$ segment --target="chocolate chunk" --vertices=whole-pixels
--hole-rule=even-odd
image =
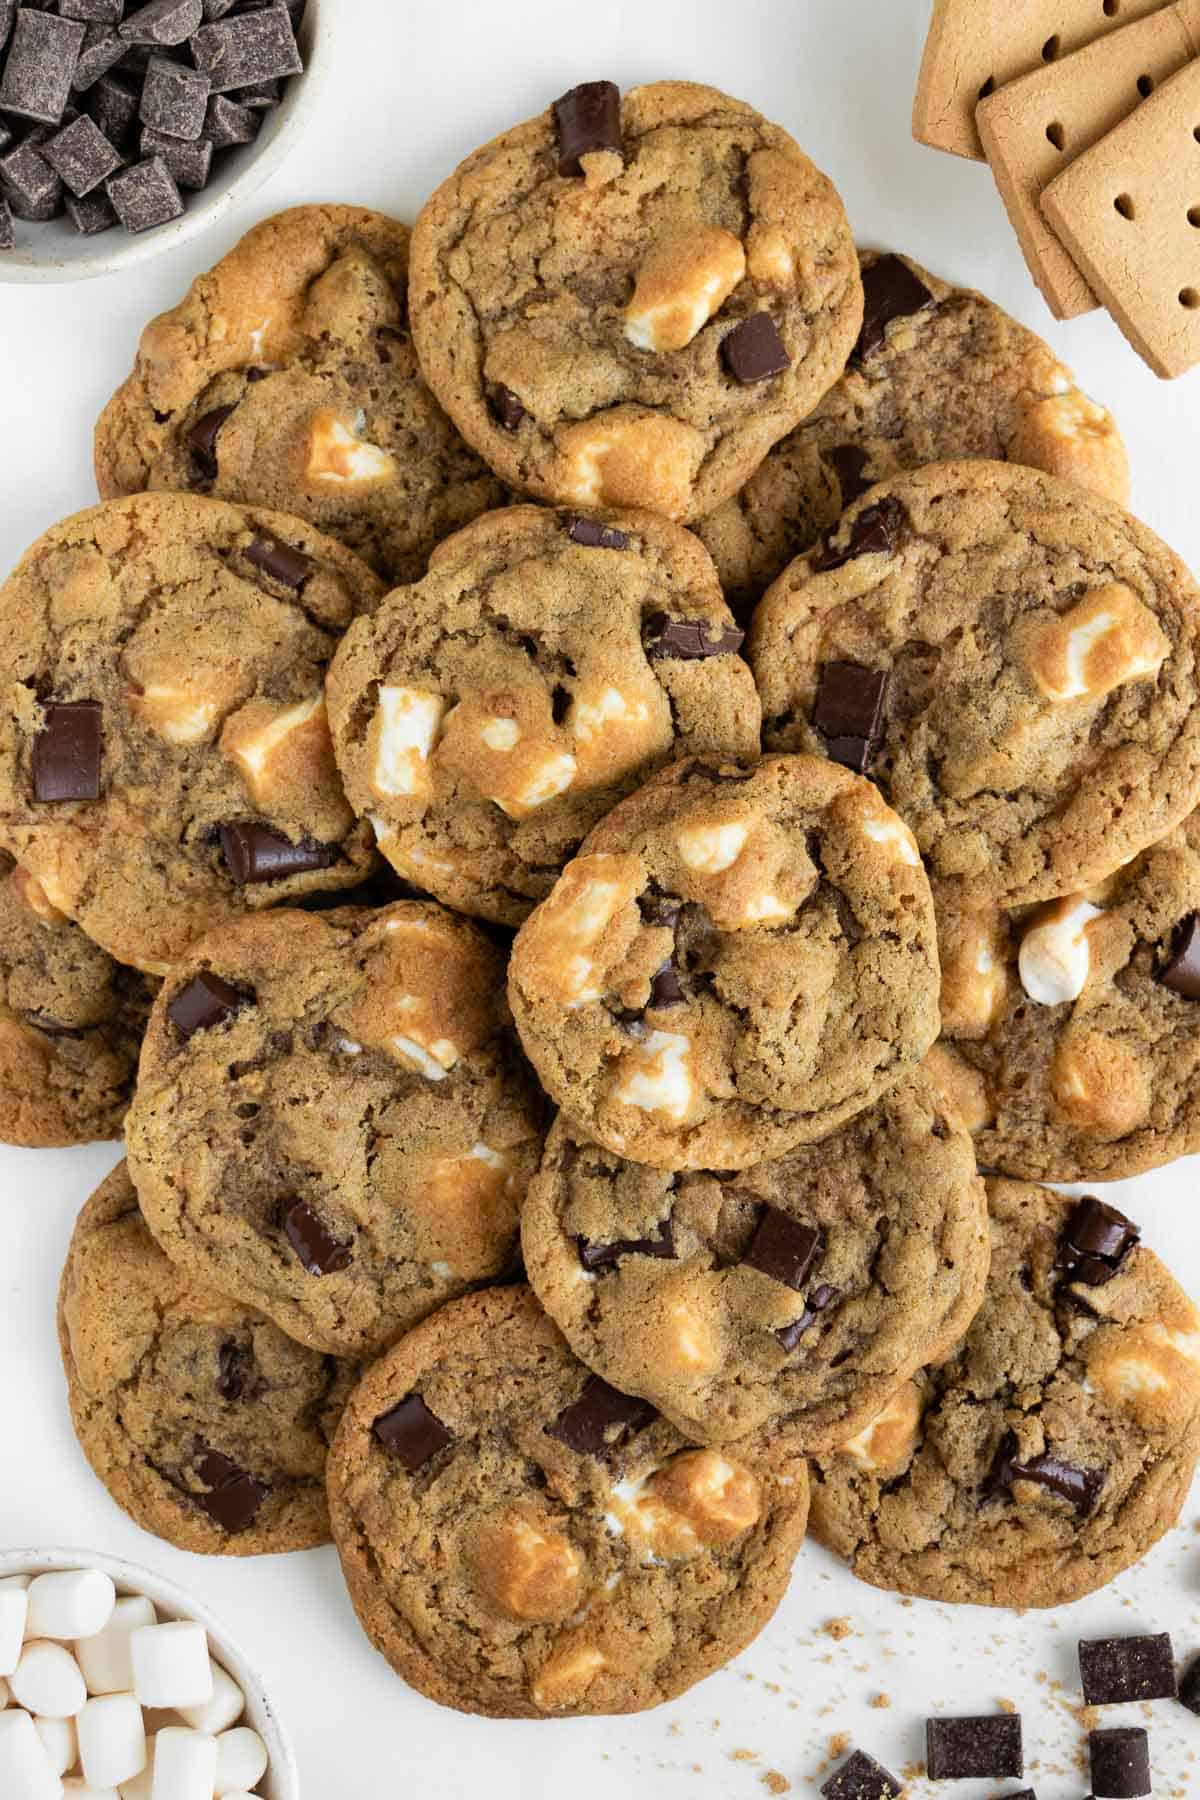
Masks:
[[[191,52],[196,67],[209,75],[214,93],[246,88],[302,72],[303,65],[288,13],[277,6],[263,11],[241,15],[202,26],[191,39]]]
[[[1200,914],[1193,913],[1182,922],[1176,932],[1171,958],[1159,977],[1163,985],[1190,1001],[1200,1000]]]
[[[219,1345],[216,1384],[219,1395],[227,1401],[234,1402],[242,1397],[244,1389],[244,1377],[242,1367],[242,1354],[238,1344],[227,1342]]]
[[[60,123],[68,105],[75,68],[84,40],[86,28],[82,22],[21,7],[16,14],[14,28],[0,81],[0,111],[54,126]]]
[[[221,429],[236,409],[236,405],[226,405],[214,409],[203,415],[192,425],[186,435],[186,442],[197,472],[204,480],[213,481],[218,477],[217,443]]]
[[[233,95],[237,102],[247,109],[262,113],[270,110],[278,104],[282,98],[283,86],[282,81],[267,81],[236,89]]]
[[[603,1244],[590,1243],[584,1236],[576,1239],[580,1264],[586,1270],[592,1271],[601,1268],[616,1265],[624,1256],[639,1255],[673,1261],[676,1255],[672,1222],[669,1216],[661,1225],[656,1236],[633,1240],[619,1240]]]
[[[935,303],[931,292],[897,255],[888,255],[878,259],[863,274],[865,301],[864,322],[852,355],[853,360],[863,360],[885,342],[887,325],[895,318],[916,314]]]
[[[40,153],[40,147],[27,140],[0,157],[0,177],[16,216],[35,221],[53,217],[61,203],[63,192],[61,178]]]
[[[186,1041],[197,1032],[225,1022],[243,1007],[254,1003],[255,995],[238,989],[211,970],[204,970],[197,974],[167,1005],[167,1015]]]
[[[1149,1742],[1146,1730],[1134,1727],[1120,1727],[1090,1732],[1089,1749],[1091,1780],[1095,1800],[1130,1800],[1152,1794],[1149,1754]]]
[[[801,1288],[821,1250],[822,1240],[819,1230],[770,1205],[766,1205],[753,1238],[742,1259],[744,1264],[797,1291]]]
[[[567,525],[567,535],[574,542],[582,546],[616,550],[625,550],[629,544],[629,538],[627,534],[598,520],[576,515],[569,519]]]
[[[902,1792],[901,1782],[873,1758],[861,1750],[854,1750],[837,1771],[822,1785],[820,1792],[825,1800],[897,1800]]]
[[[72,87],[76,93],[86,92],[119,63],[127,51],[127,46],[117,32],[98,27],[88,27],[72,78]]]
[[[661,965],[652,978],[650,986],[650,1005],[657,1008],[670,1007],[684,1002],[685,998],[678,972],[672,960],[668,959]]]
[[[120,221],[129,233],[138,234],[168,222],[182,214],[184,205],[178,186],[162,156],[152,156],[111,177],[107,185],[108,195]]]
[[[491,411],[502,428],[513,433],[528,415],[522,403],[514,392],[502,384],[497,383],[491,385],[488,391],[488,400]]]
[[[296,844],[265,826],[255,823],[233,823],[219,827],[219,833],[223,854],[232,880],[239,886],[277,880],[330,867],[337,861],[338,853],[335,847],[303,842]]]
[[[248,1473],[224,1454],[201,1446],[196,1465],[197,1474],[211,1491],[189,1495],[222,1529],[232,1535],[245,1531],[253,1523],[270,1491],[268,1486]]]
[[[295,1200],[282,1215],[282,1229],[306,1272],[317,1277],[346,1270],[352,1260],[351,1246],[336,1241],[325,1224],[304,1200]]]
[[[148,4],[141,7],[124,19],[120,26],[120,34],[128,43],[167,47],[182,44],[191,37],[201,25],[203,14],[201,0],[148,0]]]
[[[44,705],[45,724],[33,743],[31,762],[33,798],[40,802],[95,800],[99,798],[102,748],[102,712],[98,702],[86,700],[71,703],[48,702]]]
[[[181,141],[148,126],[143,128],[139,142],[139,152],[143,158],[158,156],[164,162],[178,187],[190,191],[200,191],[208,184],[214,151],[209,140]]]
[[[791,1354],[821,1314],[835,1304],[841,1297],[841,1289],[822,1283],[807,1297],[803,1311],[798,1318],[786,1326],[777,1329],[774,1334],[784,1350]]]
[[[65,207],[77,232],[85,236],[97,235],[114,227],[118,221],[114,210],[105,193],[100,189],[84,197],[78,198],[68,193],[65,197]]]
[[[1170,1634],[1161,1634],[1078,1641],[1078,1654],[1083,1696],[1087,1705],[1104,1705],[1175,1697],[1178,1683]]]
[[[627,1433],[639,1431],[656,1416],[655,1409],[643,1400],[620,1393],[598,1376],[590,1376],[579,1399],[563,1411],[553,1425],[545,1427],[546,1433],[560,1441],[577,1454],[601,1457],[615,1447]]]
[[[56,173],[74,196],[82,198],[96,188],[122,164],[120,154],[99,129],[90,116],[83,114],[39,147],[39,153]]]
[[[868,454],[857,446],[847,445],[823,451],[823,458],[833,468],[839,483],[841,498],[841,510],[845,510],[866,492],[873,483],[864,473],[869,458]]]
[[[558,174],[565,177],[578,177],[584,173],[580,159],[585,155],[599,151],[623,153],[619,88],[609,81],[596,81],[575,86],[552,104],[558,143]]]
[[[62,17],[109,25],[119,24],[124,14],[125,0],[58,0],[58,10]]]
[[[225,94],[211,95],[207,104],[202,134],[216,149],[238,146],[253,142],[261,127],[261,113],[256,109],[246,107]]]
[[[8,199],[0,194],[0,252],[12,250],[15,242],[15,236],[12,210]]]
[[[88,112],[105,136],[119,148],[128,142],[137,124],[138,96],[115,76],[104,74],[94,85],[86,103]]]
[[[1010,1430],[1002,1441],[985,1484],[985,1495],[1011,1489],[1017,1480],[1041,1486],[1072,1504],[1080,1515],[1086,1517],[1094,1508],[1105,1481],[1104,1471],[1078,1468],[1047,1452],[1024,1461],[1017,1459],[1017,1439]]]
[[[436,1455],[454,1441],[453,1435],[426,1405],[421,1396],[415,1392],[375,1419],[371,1431],[381,1446],[410,1473],[415,1473]]]
[[[1178,1696],[1181,1703],[1192,1713],[1200,1715],[1200,1657],[1195,1657],[1188,1666],[1179,1683]]]
[[[791,359],[770,313],[758,312],[743,320],[722,338],[720,348],[721,358],[727,372],[742,385],[750,385],[771,379],[786,371],[791,365]]]
[[[1023,1773],[1022,1725],[1018,1714],[1003,1714],[926,1720],[927,1772],[931,1780],[1020,1777]]]
[[[1123,1214],[1094,1196],[1082,1197],[1069,1218],[1058,1249],[1057,1265],[1063,1272],[1063,1280],[1101,1287],[1112,1280],[1140,1240],[1140,1229]]]
[[[651,926],[674,930],[679,920],[682,904],[678,897],[665,894],[653,887],[648,889],[638,897],[637,904],[643,922]]]
[[[17,0],[0,0],[0,51],[4,46],[10,37],[16,13]]]
[[[316,566],[312,559],[277,539],[258,533],[244,551],[247,561],[259,568],[275,581],[296,591],[301,590],[312,575]]]
[[[195,140],[200,138],[205,121],[210,93],[210,81],[206,74],[162,57],[154,57],[148,65],[140,98],[140,116],[144,124],[159,132],[181,140]]]
[[[813,725],[826,740],[826,749],[830,759],[863,774],[882,736],[884,711],[889,687],[889,674],[848,662],[836,661],[822,665],[813,712]]]
[[[835,542],[840,526],[823,538],[820,547],[811,554],[811,566],[815,573],[831,572],[863,556],[871,554],[893,554],[908,520],[906,509],[899,500],[889,497],[857,514],[851,527],[849,541],[844,549],[837,548]]]
[[[652,661],[663,659],[680,660],[701,660],[740,652],[746,634],[735,626],[725,627],[713,625],[704,620],[676,617],[663,612],[655,612],[645,619],[643,638],[647,658]]]

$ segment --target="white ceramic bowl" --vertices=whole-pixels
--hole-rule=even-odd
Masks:
[[[282,102],[267,117],[255,143],[224,152],[216,166],[216,177],[203,192],[185,194],[186,208],[180,218],[143,234],[129,235],[119,226],[92,238],[78,235],[65,217],[43,224],[16,221],[17,247],[0,255],[0,283],[56,283],[85,280],[143,263],[203,233],[256,190],[280,164],[304,130],[311,128],[332,55],[332,34],[336,0],[308,0],[298,41],[305,61],[305,72],[289,80]]]
[[[16,1575],[36,1575],[54,1570],[96,1568],[110,1575],[120,1595],[142,1595],[152,1600],[161,1621],[182,1620],[198,1622],[206,1628],[213,1658],[225,1667],[245,1693],[246,1705],[243,1721],[262,1736],[270,1757],[269,1770],[260,1788],[266,1800],[299,1800],[300,1784],[294,1753],[254,1667],[207,1608],[169,1581],[136,1564],[90,1550],[53,1548],[44,1550],[16,1550],[0,1553],[0,1578]]]

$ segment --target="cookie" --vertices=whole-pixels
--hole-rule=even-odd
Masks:
[[[126,1134],[130,1167],[148,1225],[169,1256],[192,1274],[264,1312],[299,1342],[334,1354],[360,1357],[381,1351],[443,1302],[510,1271],[515,1257],[519,1200],[540,1159],[542,1102],[515,1046],[503,994],[503,956],[476,928],[430,904],[401,902],[388,907],[311,915],[288,909],[240,921],[193,946],[167,978],[151,1019]]]
[[[408,227],[380,214],[350,206],[312,205],[291,209],[258,225],[211,271],[198,277],[179,306],[151,321],[142,334],[134,371],[106,408],[96,427],[95,462],[99,492],[106,498],[149,490],[191,491],[294,514],[353,550],[391,584],[419,580],[435,542],[506,498],[500,485],[464,443],[425,385],[412,347],[407,318]]]
[[[1035,908],[1006,912],[954,893],[937,903],[942,972],[942,1036],[930,1069],[973,1132],[980,1164],[1012,1175],[1065,1182],[1129,1177],[1200,1149],[1200,815],[1194,813],[1183,827],[1096,887]]]
[[[980,293],[950,285],[905,256],[866,251],[862,254],[868,316],[849,367],[807,420],[774,447],[737,495],[694,527],[716,562],[727,599],[742,619],[793,557],[804,553],[874,482],[936,462],[972,458],[1016,461],[1070,479],[1124,505],[1129,497],[1129,466],[1125,446],[1111,414],[1084,394],[1047,344]]]
[[[356,1612],[370,1640],[404,1679],[433,1700],[469,1713],[534,1719],[639,1711],[677,1696],[735,1656],[761,1630],[781,1598],[805,1530],[809,1487],[804,1459],[787,1438],[762,1433],[721,1450],[693,1448],[646,1403],[619,1394],[582,1366],[526,1288],[488,1291],[450,1304],[374,1365],[352,1394],[329,1460],[329,1496],[334,1535]]]
[[[35,1147],[61,1146],[119,1137],[135,1081],[139,1051],[156,984],[138,972],[119,966],[52,905],[37,880],[0,852],[0,1142]]]
[[[866,771],[913,831],[933,877],[967,883],[999,905],[1021,904],[1088,887],[1181,823],[1200,798],[1200,708],[1197,703],[1200,594],[1182,562],[1145,527],[1111,503],[1049,476],[1010,464],[959,461],[891,479],[874,489],[810,555],[793,563],[766,594],[754,617],[749,650],[764,706],[764,741],[770,749],[824,753]]]
[[[614,1153],[661,1169],[740,1170],[825,1136],[876,1100],[918,1063],[937,1034],[937,960],[931,895],[911,833],[870,784],[823,758],[773,757],[753,766],[691,757],[673,765],[615,809],[591,834],[550,895],[517,935],[509,971],[510,1001],[523,1044],[544,1085],[573,1125]]]
[[[1059,1195],[1028,1183],[988,1182],[993,1257],[987,1296],[957,1355],[917,1376],[872,1424],[836,1454],[813,1463],[813,1532],[872,1585],[943,1601],[1014,1607],[1057,1607],[1093,1592],[1139,1559],[1177,1521],[1200,1449],[1200,1317],[1168,1271],[1137,1239],[1137,1228],[1098,1201]]]
[[[146,1228],[125,1164],[121,1163],[86,1203],[75,1226],[60,1286],[58,1328],[73,1426],[87,1460],[116,1503],[142,1527],[185,1551],[242,1556],[296,1550],[324,1543],[330,1538],[324,1474],[329,1443],[357,1373],[353,1366],[297,1345],[264,1317],[213,1289],[166,1258]]]
[[[757,755],[761,717],[752,675],[738,653],[744,638],[725,605],[712,563],[690,532],[646,513],[581,514],[521,506],[486,516],[438,548],[425,581],[396,593],[349,632],[330,671],[328,698],[335,748],[352,806],[372,822],[382,851],[397,872],[461,911],[516,926],[545,895],[588,831],[621,798],[674,756],[693,751],[738,757]]]
[[[292,518],[196,497],[154,493],[93,508],[51,529],[31,547],[0,591],[0,840],[37,880],[53,903],[121,962],[161,975],[195,938],[243,914],[308,892],[350,886],[369,872],[375,860],[369,828],[354,820],[334,764],[323,695],[324,674],[338,639],[356,613],[378,601],[381,584],[355,556]]]
[[[919,1077],[896,1085],[884,1099],[821,1142],[744,1171],[671,1175],[629,1162],[582,1138],[560,1117],[521,1215],[525,1267],[536,1293],[581,1360],[621,1391],[642,1395],[694,1442],[719,1443],[773,1423],[806,1452],[833,1449],[866,1425],[918,1367],[956,1346],[982,1298],[989,1260],[986,1206],[970,1140],[944,1113],[929,1082]]]
[[[705,515],[739,487],[772,444],[808,414],[841,373],[861,323],[862,295],[851,234],[838,193],[785,132],[737,100],[698,84],[670,80],[632,89],[622,98],[609,82],[588,82],[468,157],[424,206],[413,233],[410,303],[415,344],[429,384],[462,433],[507,484],[544,501],[583,506],[642,506],[680,521]]]

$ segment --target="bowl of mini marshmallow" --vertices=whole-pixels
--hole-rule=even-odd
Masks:
[[[138,1566],[94,1552],[66,1549],[0,1553],[0,1795],[11,1800],[299,1800],[299,1778],[293,1753],[255,1670],[208,1610],[167,1581]]]

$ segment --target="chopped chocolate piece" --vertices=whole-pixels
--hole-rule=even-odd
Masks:
[[[861,773],[882,735],[884,710],[889,688],[889,674],[848,662],[836,661],[822,665],[813,712],[813,724],[826,740],[831,759],[859,768],[858,760],[851,760],[851,745],[861,746]],[[834,745],[842,754],[834,756]]]
[[[872,480],[863,474],[870,458],[867,453],[857,446],[848,445],[827,450],[822,453],[826,462],[832,466],[839,482],[841,497],[841,510],[845,510],[873,485]]]
[[[88,27],[72,79],[72,87],[76,93],[86,92],[104,75],[114,68],[125,55],[128,47],[117,32],[100,27]]]
[[[1104,1705],[1175,1697],[1178,1687],[1170,1634],[1161,1634],[1078,1641],[1078,1653],[1083,1696],[1087,1705]]]
[[[100,130],[90,116],[83,114],[47,140],[37,152],[56,172],[72,195],[81,198],[96,188],[123,164],[120,154]]]
[[[985,1484],[985,1494],[990,1495],[1002,1490],[1011,1490],[1015,1481],[1024,1481],[1044,1487],[1073,1505],[1082,1516],[1087,1516],[1094,1508],[1105,1481],[1104,1471],[1078,1468],[1046,1452],[1022,1462],[1017,1457],[1017,1439],[1010,1431],[1001,1442]]]
[[[766,1205],[753,1238],[742,1259],[744,1264],[797,1291],[801,1289],[822,1248],[822,1238],[819,1230],[770,1205]]]
[[[752,385],[778,376],[791,366],[791,359],[770,313],[758,312],[743,320],[722,338],[720,348],[721,358],[728,373],[742,385]]]
[[[624,1257],[634,1254],[673,1261],[676,1255],[672,1222],[669,1216],[661,1225],[656,1236],[633,1240],[618,1240],[603,1244],[595,1244],[582,1237],[576,1239],[580,1264],[586,1271],[616,1265]]]
[[[218,1348],[218,1370],[216,1380],[217,1391],[223,1399],[233,1402],[241,1398],[244,1388],[241,1351],[237,1344],[228,1341]]]
[[[1019,1715],[1002,1713],[982,1716],[930,1719],[926,1720],[927,1772],[931,1780],[1020,1777],[1023,1773],[1022,1725]]]
[[[562,1442],[577,1454],[601,1457],[614,1448],[628,1432],[640,1430],[656,1416],[655,1409],[645,1401],[620,1393],[598,1376],[590,1376],[579,1399],[563,1411],[553,1425],[545,1427],[546,1433]]]
[[[252,992],[241,991],[209,969],[197,974],[167,1005],[167,1014],[185,1040],[189,1039],[197,1032],[225,1022],[243,1007],[253,1004],[255,997]]]
[[[1178,1691],[1178,1699],[1192,1713],[1200,1715],[1200,1655],[1191,1661],[1180,1681]]]
[[[11,33],[16,13],[17,0],[0,0],[0,50],[6,44]]]
[[[707,621],[677,617],[663,612],[655,612],[646,618],[644,628],[644,644],[648,659],[701,660],[740,652],[746,634],[736,627],[712,627]]]
[[[902,531],[908,522],[908,515],[902,503],[891,496],[857,514],[851,528],[849,541],[845,549],[837,549],[835,541],[841,527],[836,527],[822,539],[819,548],[811,553],[811,566],[815,573],[831,572],[865,555],[894,553]]]
[[[13,250],[15,239],[12,209],[6,196],[0,195],[0,251]]]
[[[62,17],[107,25],[119,24],[124,14],[125,0],[58,0],[58,10]]]
[[[208,100],[202,134],[217,149],[247,144],[254,141],[262,124],[259,111],[240,104],[225,94],[211,95]]]
[[[124,19],[120,26],[120,35],[129,43],[165,47],[179,45],[191,38],[201,25],[203,14],[201,0],[148,0],[148,4],[139,8]]]
[[[895,318],[919,313],[934,304],[934,296],[899,257],[890,254],[877,260],[863,275],[865,299],[864,322],[852,355],[853,360],[863,360],[885,342],[887,325]]]
[[[651,887],[638,897],[637,904],[643,922],[649,925],[673,930],[678,922],[682,904],[678,897],[664,894]]]
[[[221,1452],[201,1446],[196,1465],[196,1472],[211,1490],[206,1493],[193,1493],[189,1495],[219,1526],[232,1535],[245,1530],[252,1524],[269,1492],[268,1486],[249,1474]]]
[[[608,81],[595,81],[575,86],[552,104],[558,143],[558,172],[561,177],[577,177],[584,174],[580,158],[590,153],[601,151],[623,154],[620,95],[616,85]]]
[[[1071,1214],[1059,1246],[1057,1264],[1063,1271],[1064,1280],[1091,1286],[1101,1286],[1112,1280],[1140,1240],[1140,1229],[1123,1214],[1094,1196],[1084,1196]]]
[[[491,384],[488,393],[489,407],[497,421],[504,430],[513,432],[528,415],[522,403],[514,392],[502,384]]]
[[[902,1792],[901,1782],[869,1755],[860,1750],[854,1750],[837,1771],[822,1785],[820,1792],[825,1800],[897,1800]]]
[[[106,73],[96,81],[88,97],[87,109],[105,136],[119,148],[128,142],[136,126],[138,114],[138,97],[132,90],[115,77]]]
[[[297,591],[301,590],[314,571],[315,565],[312,559],[277,539],[259,533],[244,550],[246,560],[282,585]]]
[[[191,51],[196,67],[210,75],[213,92],[228,92],[302,72],[303,65],[288,13],[274,6],[264,11],[236,16],[203,26],[192,36]]]
[[[147,126],[140,132],[139,151],[143,158],[156,156],[162,158],[178,187],[192,191],[201,191],[208,183],[214,151],[209,140],[183,141]]]
[[[618,550],[627,549],[629,542],[628,535],[616,528],[604,525],[601,521],[577,515],[567,521],[567,535],[574,542],[582,546]]]
[[[148,65],[140,99],[140,115],[144,124],[171,137],[183,140],[196,140],[201,136],[210,95],[210,81],[206,74],[160,57],[154,57]]]
[[[216,451],[217,442],[221,428],[236,409],[234,404],[216,408],[205,414],[192,425],[187,434],[186,441],[198,474],[204,479],[210,481],[215,480],[219,472]]]
[[[72,81],[86,28],[82,22],[22,7],[16,12],[15,24],[0,83],[0,110],[49,125],[60,124],[69,101]]]
[[[181,215],[185,207],[177,185],[164,160],[155,155],[110,178],[107,187],[108,195],[125,229],[132,234],[137,234],[167,222]]]
[[[1182,921],[1176,932],[1171,958],[1159,977],[1162,984],[1189,1001],[1200,1000],[1200,914],[1193,913]]]
[[[1130,1800],[1152,1793],[1149,1754],[1149,1742],[1146,1730],[1134,1727],[1120,1727],[1090,1732],[1089,1739],[1091,1783],[1096,1800]]]
[[[284,1213],[281,1220],[283,1231],[302,1265],[309,1274],[317,1277],[346,1270],[352,1260],[351,1247],[336,1240],[321,1219],[304,1200],[295,1200]]]
[[[376,1418],[372,1427],[372,1433],[381,1446],[410,1473],[415,1473],[436,1455],[454,1441],[453,1435],[426,1405],[421,1396],[415,1393],[408,1396],[387,1412]]]
[[[668,959],[659,968],[651,980],[649,1005],[658,1008],[667,1008],[684,1002],[685,998],[678,972],[672,960]]]
[[[775,1335],[785,1351],[791,1354],[821,1314],[841,1299],[841,1289],[822,1283],[807,1297],[803,1311],[797,1319],[785,1326],[775,1330]]]
[[[0,158],[0,176],[14,211],[21,217],[37,220],[52,217],[61,202],[62,180],[31,141],[26,140]]]
[[[261,112],[268,111],[278,105],[282,97],[283,87],[282,81],[268,81],[247,86],[233,91],[233,97],[237,103],[250,110]]]
[[[224,17],[237,4],[239,0],[202,0],[203,8],[203,15],[206,22],[214,21]]]
[[[265,826],[251,822],[239,822],[221,826],[219,832],[223,853],[232,880],[239,886],[276,880],[329,867],[337,861],[338,852],[334,847],[308,843],[296,844]]]
[[[31,762],[33,797],[40,802],[97,800],[100,793],[102,741],[102,712],[98,702],[86,700],[71,703],[47,702],[44,706],[45,724],[33,742]]]

